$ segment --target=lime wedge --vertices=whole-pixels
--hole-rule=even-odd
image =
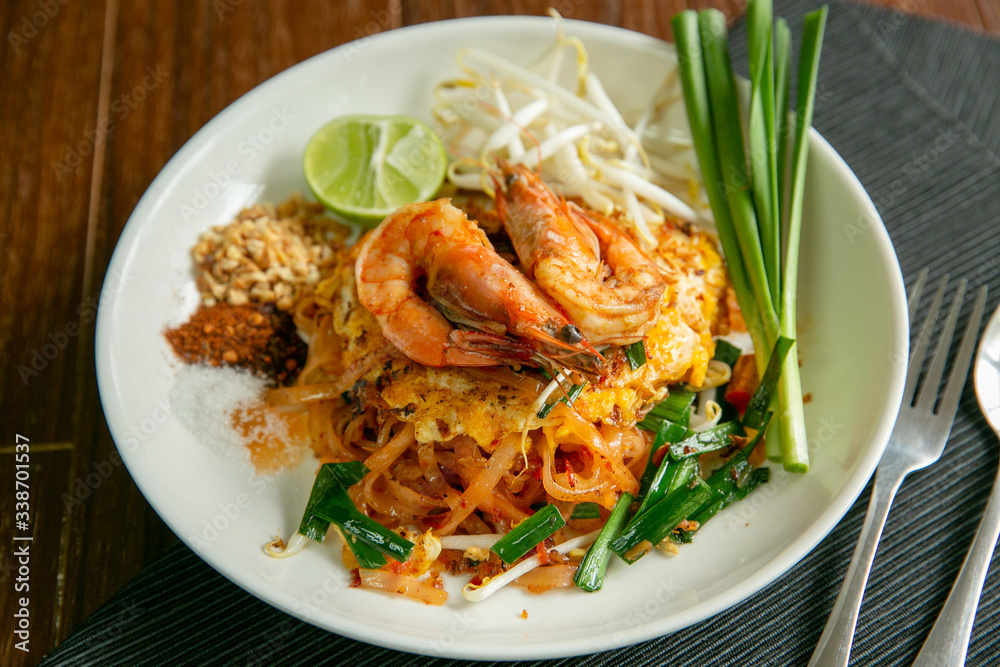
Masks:
[[[369,227],[375,226],[386,216],[403,204],[430,199],[441,186],[446,173],[447,159],[443,144],[431,128],[417,119],[405,116],[348,115],[337,118],[320,128],[312,137],[306,147],[303,158],[304,175],[311,190],[324,205],[344,218]]]

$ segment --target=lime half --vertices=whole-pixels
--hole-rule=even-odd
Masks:
[[[337,118],[320,128],[307,143],[303,158],[304,175],[315,196],[327,207],[344,218],[369,227],[377,225],[382,219],[401,205],[432,198],[444,180],[447,164],[446,152],[440,139],[430,127],[417,119],[406,116],[347,115]]]

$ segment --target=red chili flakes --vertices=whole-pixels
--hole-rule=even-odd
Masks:
[[[271,303],[234,306],[224,302],[213,306],[199,308],[184,325],[165,331],[165,337],[179,357],[188,364],[203,363],[212,366],[226,365],[249,369],[257,375],[272,380],[276,385],[283,386],[293,382],[306,361],[307,347],[298,335],[291,316],[279,310]]]
[[[804,394],[802,398],[803,402],[803,404],[807,404],[811,402],[813,398],[811,392]]]
[[[541,542],[536,545],[536,552],[539,559],[541,565],[548,565],[550,562],[549,552],[544,545],[545,544]]]

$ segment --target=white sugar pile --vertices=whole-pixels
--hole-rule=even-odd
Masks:
[[[236,410],[248,408],[260,401],[266,388],[266,382],[250,373],[229,367],[211,367],[204,365],[185,365],[181,369],[170,395],[170,402],[179,421],[202,443],[225,456],[250,461],[247,439],[233,427],[233,415]],[[271,428],[281,428],[281,424],[269,424]]]

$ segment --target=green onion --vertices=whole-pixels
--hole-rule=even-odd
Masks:
[[[683,11],[672,19],[678,53],[679,69],[692,136],[733,286],[757,351],[772,349],[780,334],[794,341],[797,260],[808,129],[811,124],[818,62],[827,9],[806,16],[799,67],[799,86],[795,145],[788,207],[783,200],[787,165],[784,154],[790,63],[790,34],[784,21],[772,24],[771,0],[751,0],[747,10],[751,77],[751,94],[746,145],[727,45],[725,19],[718,10]],[[777,395],[780,418],[772,424],[769,445],[777,448],[787,470],[801,472],[808,469],[808,452],[795,347],[783,364]],[[763,377],[765,360],[757,354],[758,371]],[[787,221],[787,231],[782,233],[782,220]]]
[[[750,59],[751,100],[748,124],[748,135],[753,194],[756,207],[758,230],[771,299],[775,304],[779,297],[780,265],[780,212],[777,200],[777,166],[776,162],[777,140],[775,132],[775,80],[773,63],[772,22],[772,8],[770,0],[756,0],[747,7],[748,48]]]
[[[665,457],[645,494],[641,498],[641,502],[633,521],[651,507],[675,491],[689,484],[697,474],[699,465],[697,459],[693,458],[679,461],[673,461]]]
[[[499,556],[504,563],[509,565],[525,554],[557,530],[566,524],[555,505],[549,504],[519,524],[494,544],[491,550]]]
[[[340,486],[332,486],[313,508],[313,514],[339,527],[348,543],[357,557],[358,551],[354,548],[360,543],[381,554],[402,562],[408,560],[413,548],[414,544],[359,511],[347,493],[345,488]]]
[[[647,430],[658,431],[662,422],[667,421],[686,427],[690,423],[691,406],[696,396],[695,393],[681,390],[674,390],[669,393],[667,397],[651,410],[644,419],[639,422],[638,426]]]
[[[368,473],[368,469],[359,461],[343,463],[327,463],[321,467],[315,478],[298,531],[303,535],[317,542],[322,542],[328,530],[329,522],[314,515],[313,510],[316,504],[335,484],[346,488],[357,483]]]
[[[590,502],[584,502],[576,505],[570,519],[573,520],[600,519],[600,514],[599,507],[596,503]]]
[[[698,13],[698,22],[701,33],[703,58],[711,108],[712,127],[716,138],[715,148],[718,153],[732,223],[759,315],[772,331],[776,326],[777,320],[767,278],[754,203],[748,183],[742,124],[740,118],[740,108],[727,43],[727,31],[725,15],[719,10],[704,10]]]
[[[633,500],[631,494],[625,492],[620,497],[607,521],[603,527],[578,568],[574,576],[574,581],[577,586],[589,592],[595,592],[601,589],[611,553],[610,544],[618,535],[628,516],[629,507]]]
[[[791,62],[791,32],[786,20],[780,18],[775,21],[773,39],[774,57],[775,105],[776,109],[775,122],[775,131],[777,138],[776,163],[778,177],[776,181],[778,195],[776,201],[779,206],[779,223],[780,221],[780,211],[786,210],[785,201],[786,185],[785,180],[788,126]]]
[[[662,446],[683,440],[689,432],[688,428],[663,419],[660,424],[650,450],[645,469],[640,481],[639,500],[644,499],[657,473],[659,467],[654,462],[654,455]]]
[[[785,275],[782,287],[780,329],[782,335],[792,338],[796,335],[796,316],[798,256],[808,150],[808,134],[811,127],[815,101],[815,93],[820,55],[828,8],[824,7],[805,16],[803,27],[803,43],[800,54],[795,142],[793,150],[791,187],[786,244]],[[779,390],[779,417],[782,433],[794,434],[781,441],[781,454],[787,470],[794,472],[805,472],[808,468],[808,451],[804,423],[802,394],[796,345],[785,361],[782,374],[785,380]]]
[[[757,445],[774,413],[768,413],[765,418],[762,427],[746,445],[708,478],[707,483],[712,489],[715,496],[722,498],[735,491],[739,485],[739,480],[753,469],[747,459]]]
[[[586,383],[578,385],[574,384],[568,391],[566,396],[561,397],[560,399],[550,404],[547,404],[541,408],[537,414],[538,419],[544,419],[559,402],[564,402],[570,405],[576,400],[584,388]]]
[[[779,337],[769,358],[768,364],[756,390],[751,398],[743,417],[743,424],[746,428],[760,429],[778,383],[782,370],[782,364],[795,341],[783,336]]]
[[[687,438],[670,446],[669,455],[674,459],[682,459],[697,456],[701,454],[732,446],[731,436],[741,436],[745,434],[743,425],[735,421],[730,421],[694,434]]]
[[[674,529],[692,513],[711,499],[713,495],[713,489],[697,476],[693,481],[693,488],[684,487],[677,490],[651,507],[642,514],[636,517],[611,544],[611,549],[628,563],[633,563],[668,536]]]
[[[767,468],[757,469],[750,465],[747,459],[757,445],[772,417],[772,413],[767,413],[761,430],[736,454],[719,469],[710,476],[706,483],[712,490],[712,497],[702,505],[694,510],[688,518],[702,525],[720,511],[734,502],[743,499],[755,488],[769,479],[770,472]],[[680,541],[689,541],[695,531],[683,531],[677,536]],[[690,533],[685,540],[685,532]]]
[[[646,356],[645,345],[643,340],[639,340],[625,348],[625,353],[631,369],[633,371],[644,365],[647,359]]]
[[[731,369],[742,355],[742,350],[725,340],[720,339],[716,341],[716,348],[713,358],[727,364]]]

